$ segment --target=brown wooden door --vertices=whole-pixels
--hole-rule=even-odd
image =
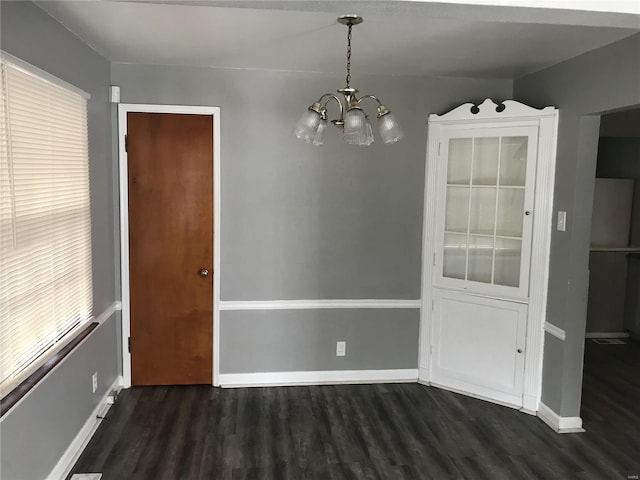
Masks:
[[[212,384],[213,306],[213,117],[208,115],[151,113],[128,113],[127,121],[129,242],[131,361],[132,385]],[[208,276],[201,276],[200,269],[209,270]]]

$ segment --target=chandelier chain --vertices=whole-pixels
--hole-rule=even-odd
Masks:
[[[346,87],[350,89],[351,73],[351,50],[352,30],[352,26],[354,26],[350,23],[348,24],[347,47],[347,62],[346,66],[347,70],[346,81]]]

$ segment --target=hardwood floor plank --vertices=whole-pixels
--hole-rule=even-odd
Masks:
[[[123,391],[76,464],[72,473],[101,472],[104,480],[290,480],[385,480],[389,479],[432,480],[624,480],[640,473],[640,346],[634,343],[622,346],[586,344],[582,416],[587,433],[557,435],[539,419],[511,409],[436,388],[413,384],[351,385],[238,389],[218,389],[206,386],[138,387]]]

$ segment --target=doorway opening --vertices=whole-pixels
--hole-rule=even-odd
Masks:
[[[589,264],[589,291],[587,311],[586,339],[613,338],[627,338],[633,335],[637,340],[640,333],[640,108],[626,110],[601,115],[592,217]]]
[[[625,110],[601,114],[595,181],[589,259],[589,287],[587,307],[581,414],[588,430],[596,430],[601,423],[614,428],[622,435],[633,429],[640,410],[640,298],[640,106]]]

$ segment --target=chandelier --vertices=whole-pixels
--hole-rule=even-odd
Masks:
[[[341,15],[336,21],[348,27],[347,42],[346,87],[337,89],[337,92],[343,96],[343,100],[331,93],[325,93],[304,112],[294,128],[294,134],[300,139],[317,146],[323,144],[326,132],[327,122],[327,105],[331,100],[335,100],[339,107],[340,117],[330,122],[343,130],[343,138],[349,144],[364,146],[370,145],[374,140],[372,125],[360,105],[363,100],[370,99],[377,102],[377,115],[379,132],[383,142],[387,144],[395,143],[403,137],[403,132],[396,118],[384,104],[374,95],[364,95],[358,99],[357,95],[359,91],[351,86],[351,51],[352,27],[363,22],[362,17],[355,15]]]

